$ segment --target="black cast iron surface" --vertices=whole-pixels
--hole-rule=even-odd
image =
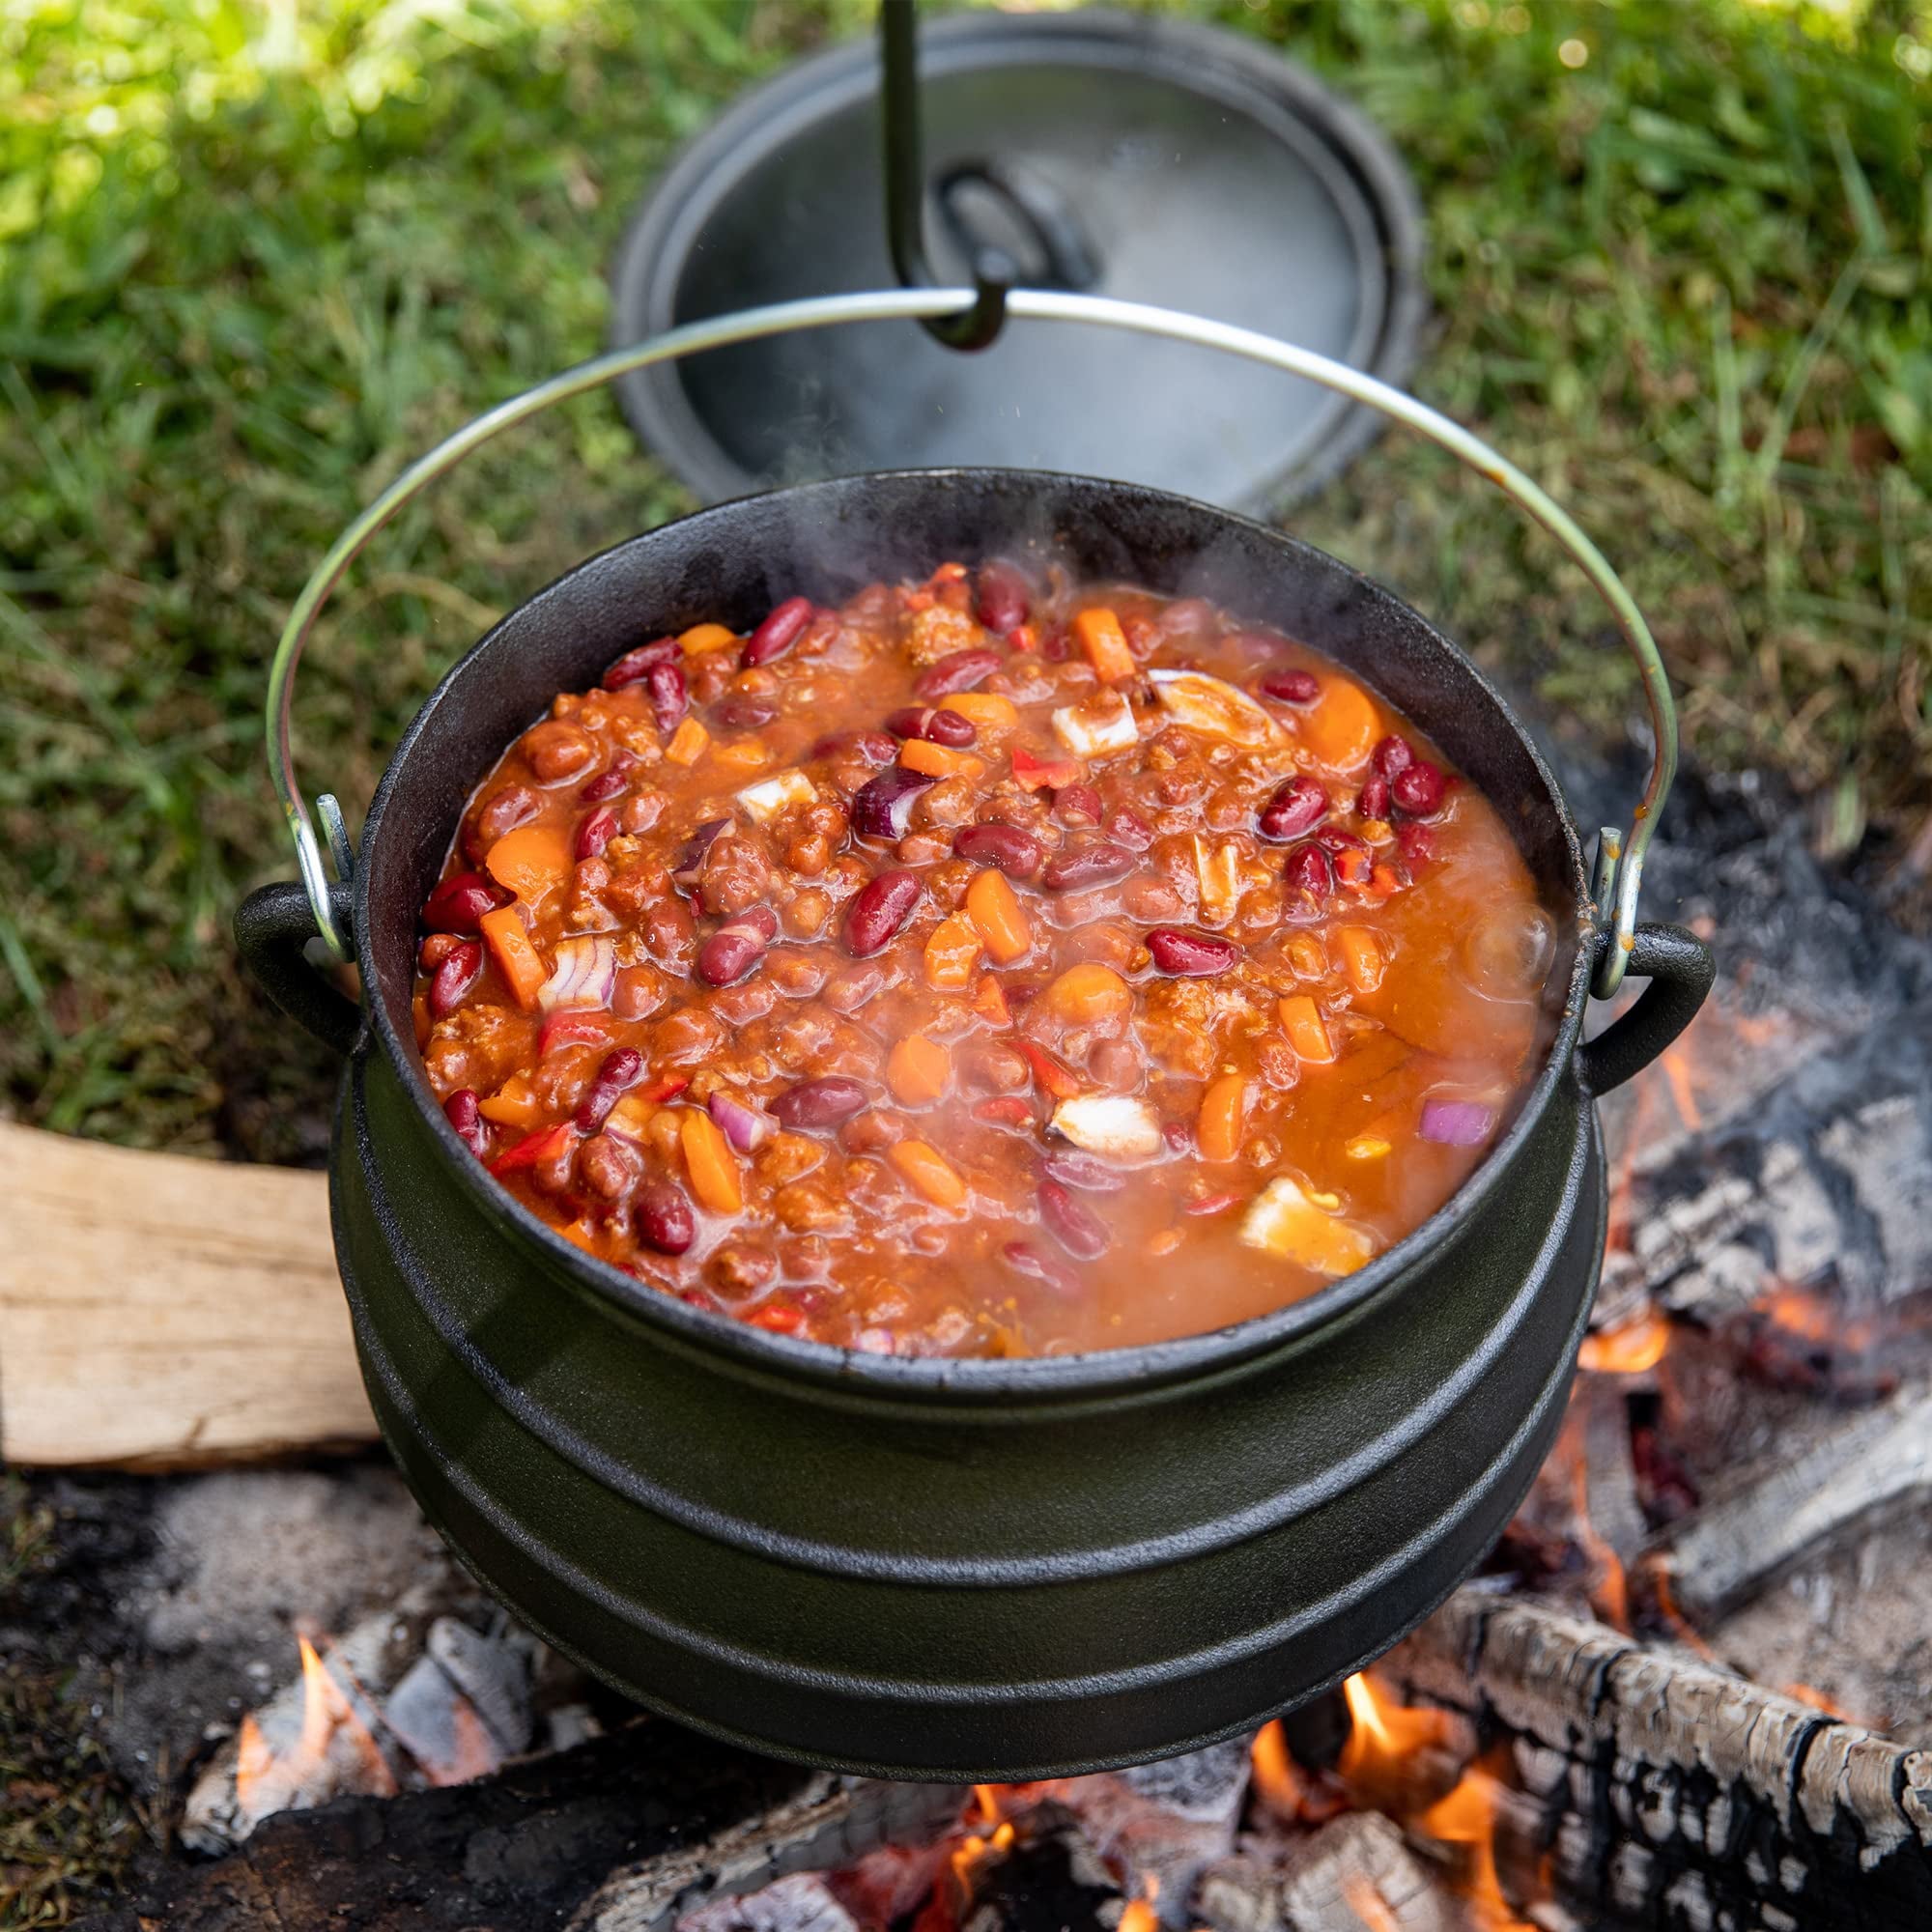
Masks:
[[[1555,1431],[1605,1241],[1602,1156],[1588,1091],[1628,1076],[1682,1028],[1709,984],[1709,958],[1674,928],[1644,928],[1632,971],[1658,975],[1639,1008],[1604,1040],[1577,1046],[1593,932],[1578,843],[1546,768],[1480,673],[1418,614],[1332,559],[1264,527],[1152,491],[1031,472],[932,471],[852,478],[727,504],[606,552],[512,613],[450,673],[410,727],[366,822],[353,905],[367,1001],[338,1109],[332,1196],[337,1247],[374,1407],[409,1483],[461,1556],[538,1632],[646,1705],[779,1754],[892,1776],[1018,1779],[1159,1756],[1247,1728],[1332,1685],[1411,1627],[1474,1566],[1513,1512]],[[708,617],[747,628],[784,594],[837,600],[865,582],[996,553],[1058,555],[1078,573],[1208,594],[1333,654],[1420,721],[1504,813],[1552,906],[1569,911],[1553,982],[1551,1054],[1514,1124],[1465,1188],[1422,1229],[1354,1276],[1267,1319],[1157,1347],[1039,1361],[954,1362],[855,1357],[710,1317],[594,1262],[513,1204],[459,1144],[421,1081],[410,1014],[416,915],[476,778],[559,689],[583,688],[626,646]],[[243,942],[274,988],[297,926],[284,887],[252,901]]]

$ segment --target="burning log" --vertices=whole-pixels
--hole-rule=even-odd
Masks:
[[[1397,1825],[1378,1811],[1350,1812],[1321,1827],[1278,1865],[1244,1858],[1225,1861],[1204,1873],[1194,1900],[1198,1917],[1212,1932],[1457,1932],[1462,1920],[1451,1897],[1411,1852]]]
[[[1877,1515],[1932,1497],[1932,1396],[1921,1396],[1857,1417],[1738,1494],[1706,1506],[1674,1527],[1660,1548],[1676,1605],[1700,1620],[1723,1615],[1804,1558]]]
[[[1896,1745],[1693,1659],[1642,1648],[1609,1630],[1527,1600],[1496,1598],[1475,1588],[1462,1590],[1380,1666],[1406,1690],[1505,1734],[1520,1791],[1497,1796],[1497,1857],[1524,1880],[1546,1862],[1556,1887],[1580,1902],[1610,1900],[1625,1917],[1644,1924],[1766,1924],[1828,1932],[1830,1927],[1924,1923],[1932,1913],[1932,1750]]]
[[[763,1759],[659,1721],[645,1720],[572,1750],[526,1759],[469,1785],[351,1800],[270,1817],[234,1855],[206,1865],[167,1867],[121,1907],[82,1921],[78,1932],[151,1932],[154,1926],[192,1926],[195,1932],[474,1932],[477,1927],[570,1926],[577,1932],[644,1932],[731,1894],[755,1890],[794,1870],[845,1864],[882,1841],[932,1837],[955,1822],[965,1794],[954,1789],[845,1780]]]

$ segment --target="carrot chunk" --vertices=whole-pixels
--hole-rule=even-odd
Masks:
[[[1004,872],[991,867],[979,871],[968,886],[964,907],[994,962],[1005,965],[1020,959],[1032,947],[1032,935],[1022,905]]]
[[[1102,682],[1115,683],[1134,676],[1138,669],[1117,614],[1107,607],[1094,607],[1077,613],[1071,622],[1075,637],[1093,668]]]
[[[701,1205],[715,1213],[735,1214],[743,1208],[743,1196],[737,1164],[724,1135],[708,1115],[692,1109],[685,1110],[680,1124],[681,1144],[693,1189]]]
[[[687,766],[694,765],[705,751],[710,735],[705,726],[694,717],[687,717],[679,724],[665,749],[665,757],[669,761]]]
[[[508,832],[493,843],[485,858],[486,867],[498,884],[527,903],[536,904],[569,880],[573,865],[570,844],[559,828],[527,824]]]
[[[899,1040],[889,1055],[886,1079],[895,1098],[907,1106],[923,1106],[941,1098],[950,1087],[952,1069],[950,1057],[943,1046],[917,1033]]]
[[[907,769],[941,779],[955,776],[977,777],[985,770],[983,762],[964,752],[946,747],[924,739],[910,739],[899,748],[898,763]]]
[[[928,984],[936,990],[958,991],[969,985],[981,950],[981,938],[972,920],[964,912],[955,912],[945,919],[929,937],[923,952],[923,972]]]
[[[933,1204],[946,1208],[958,1208],[965,1203],[967,1192],[966,1184],[958,1173],[945,1157],[927,1144],[914,1139],[896,1143],[888,1150],[888,1159],[907,1182]]]
[[[1312,996],[1296,995],[1280,999],[1278,1009],[1285,1032],[1297,1056],[1306,1063],[1326,1064],[1337,1058],[1325,1022]]]
[[[995,732],[1016,728],[1020,721],[1018,708],[1011,699],[996,694],[980,692],[957,693],[943,699],[939,708],[953,712],[967,719],[980,731]]]
[[[1360,686],[1341,676],[1323,679],[1320,697],[1301,717],[1300,733],[1302,740],[1325,765],[1339,771],[1353,772],[1366,763],[1382,728],[1374,703]]]
[[[739,641],[739,635],[721,623],[699,623],[679,635],[678,642],[687,655],[699,655],[734,644]]]
[[[519,1005],[527,1011],[536,1006],[538,994],[550,974],[526,932],[517,906],[497,908],[481,917],[478,925],[497,964]]]
[[[1359,926],[1344,926],[1336,933],[1349,978],[1357,992],[1364,994],[1374,993],[1381,984],[1387,962],[1378,934],[1371,928]]]
[[[753,736],[719,744],[714,751],[714,762],[727,771],[754,771],[761,768],[769,761],[770,753],[763,741]]]
[[[1042,997],[1049,1009],[1071,1024],[1084,1025],[1125,1017],[1133,1008],[1133,991],[1116,971],[1098,962],[1090,961],[1070,967],[1052,981]]]
[[[1011,1025],[1011,1012],[1001,984],[991,974],[981,976],[972,1003],[975,1011],[1000,1027]]]
[[[497,1124],[526,1129],[535,1125],[541,1115],[541,1106],[526,1079],[520,1073],[508,1078],[497,1092],[480,1102],[478,1110],[483,1118]]]
[[[1204,1094],[1197,1119],[1196,1136],[1202,1158],[1212,1161],[1234,1160],[1240,1148],[1247,1108],[1247,1082],[1240,1074],[1230,1074],[1210,1082]]]

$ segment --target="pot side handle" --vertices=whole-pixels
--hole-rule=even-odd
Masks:
[[[361,1026],[361,1007],[327,982],[304,956],[304,947],[321,935],[305,886],[297,882],[279,882],[262,887],[244,899],[235,914],[234,930],[239,949],[252,976],[277,1008],[327,1046],[345,1055],[353,1051]],[[340,929],[347,931],[351,918],[350,892],[340,884],[329,887],[331,910]]]
[[[1634,1004],[1596,1038],[1578,1044],[1576,1062],[1584,1091],[1594,1096],[1608,1093],[1646,1067],[1680,1036],[1698,1012],[1715,980],[1716,963],[1708,948],[1689,930],[1675,924],[1644,923],[1636,926],[1626,971],[1632,977],[1650,980]],[[1606,943],[1618,943],[1613,932]]]

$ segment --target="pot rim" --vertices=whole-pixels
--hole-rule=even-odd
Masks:
[[[1576,822],[1545,759],[1488,676],[1433,622],[1382,584],[1314,545],[1248,516],[1149,486],[1056,471],[952,466],[870,471],[749,493],[626,537],[584,558],[500,617],[445,672],[398,740],[362,827],[362,848],[383,837],[384,815],[413,748],[460,679],[523,611],[630,544],[715,518],[726,523],[751,502],[835,495],[858,485],[994,481],[1015,493],[1072,487],[1148,498],[1236,527],[1349,579],[1418,618],[1442,648],[1452,652],[1524,752],[1556,814],[1565,846],[1578,927],[1567,994],[1543,1065],[1504,1136],[1435,1213],[1361,1268],[1280,1308],[1236,1323],[1161,1342],[1057,1355],[994,1358],[886,1356],[778,1334],[693,1305],[622,1271],[567,1241],[496,1182],[452,1128],[422,1074],[412,1036],[407,1045],[365,970],[363,1009],[424,1122],[488,1214],[535,1245],[574,1287],[688,1346],[793,1384],[801,1378],[868,1399],[948,1396],[965,1402],[1122,1396],[1236,1366],[1292,1345],[1361,1310],[1405,1274],[1425,1253],[1459,1236],[1487,1204],[1533,1135],[1570,1069],[1588,999],[1599,926]],[[373,959],[367,861],[355,870],[354,914],[357,958]]]

